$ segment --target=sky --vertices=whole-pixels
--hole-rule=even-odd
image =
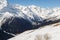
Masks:
[[[11,4],[18,4],[26,6],[30,5],[34,5],[42,7],[60,7],[60,0],[9,0],[7,1]]]

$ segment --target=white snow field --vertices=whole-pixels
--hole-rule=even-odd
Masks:
[[[60,40],[60,23],[56,23],[56,24],[45,26],[43,28],[35,29],[37,30],[32,30],[24,32],[23,33],[18,35],[15,37],[8,39],[9,40]]]

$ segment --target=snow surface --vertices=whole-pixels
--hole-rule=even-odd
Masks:
[[[52,25],[44,26],[44,28],[40,28],[35,30],[32,30],[24,32],[23,33],[18,35],[15,37],[8,39],[9,40],[60,40],[60,22],[59,25],[57,24]],[[58,26],[55,26],[56,25]]]

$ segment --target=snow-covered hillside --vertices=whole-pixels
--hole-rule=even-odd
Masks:
[[[22,33],[22,32],[27,31],[28,32],[27,30],[33,30],[33,29],[37,29],[36,31],[37,31],[36,34],[40,33],[39,35],[42,35],[44,32],[43,30],[47,29],[46,30],[52,30],[53,34],[56,35],[54,34],[55,33],[54,30],[55,30],[55,31],[59,29],[57,29],[55,30],[55,27],[51,26],[51,24],[53,24],[58,22],[60,22],[60,7],[55,7],[55,8],[43,8],[35,5],[24,6],[17,4],[16,5],[10,4],[8,3],[8,0],[0,0],[0,30],[2,30],[5,33],[9,34],[10,35],[14,34],[14,35]],[[33,34],[35,34],[35,31],[31,33],[31,36],[26,36],[26,38],[28,37],[31,40],[32,39],[32,40],[34,40],[35,37],[36,35],[33,35]],[[41,29],[38,29],[39,28],[44,26],[46,27],[46,25],[48,25],[48,28],[42,29],[43,32],[40,33],[40,31]],[[17,36],[17,37],[20,37],[20,38],[24,36],[21,36],[21,37],[20,36]],[[30,35],[30,34],[26,34],[26,35]],[[4,35],[1,33],[1,35]],[[25,35],[24,33],[22,35]],[[59,28],[58,26],[57,28]],[[29,37],[31,37],[31,39]],[[21,40],[23,40],[22,38]],[[37,37],[39,38],[38,36]],[[53,28],[51,29],[51,28]],[[48,33],[48,31],[47,32]],[[4,36],[4,37],[6,37]],[[3,37],[2,38],[3,39]],[[26,39],[24,38],[24,39]],[[54,29],[53,29],[54,28]],[[38,31],[39,31],[39,32]],[[42,33],[42,34],[41,33]],[[32,35],[33,35],[33,36]],[[43,35],[44,36],[44,35]],[[34,38],[33,37],[34,37]],[[33,39],[32,38],[33,38]]]
[[[60,40],[60,23],[56,23],[56,24],[45,26],[42,28],[41,28],[34,30],[27,31],[21,34],[17,35],[17,36],[7,40]]]

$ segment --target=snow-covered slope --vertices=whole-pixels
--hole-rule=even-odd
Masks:
[[[7,40],[60,40],[60,23],[56,23],[56,24],[45,26],[42,28],[41,28],[34,30],[27,31],[21,34],[17,35],[17,36]]]

